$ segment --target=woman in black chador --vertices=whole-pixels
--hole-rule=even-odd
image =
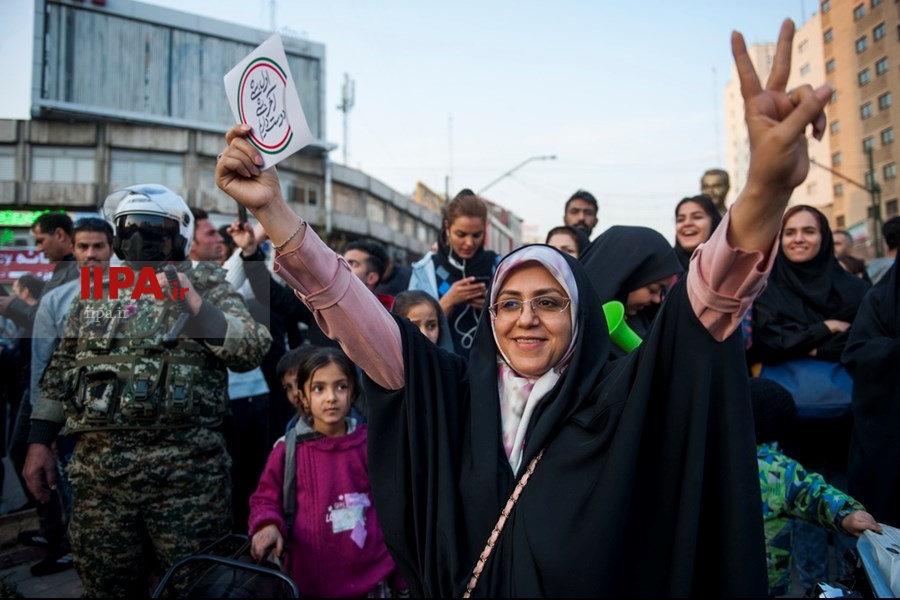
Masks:
[[[859,500],[878,521],[900,528],[900,445],[895,440],[900,427],[900,317],[900,275],[896,260],[885,275],[864,297],[853,325],[842,359],[853,379],[853,393],[852,408],[854,423],[848,467],[849,493]]]
[[[505,256],[494,273],[468,359],[437,348],[410,323],[393,317],[282,199],[276,169],[260,171],[261,157],[247,139],[247,126],[232,127],[217,170],[217,185],[251,210],[282,250],[275,267],[309,305],[327,333],[337,339],[366,374],[369,409],[369,466],[376,509],[389,548],[414,596],[691,596],[765,596],[767,581],[752,417],[739,323],[748,304],[764,285],[782,215],[792,190],[805,179],[809,166],[805,129],[811,124],[818,139],[826,127],[823,111],[832,89],[803,86],[785,94],[794,24],[784,22],[773,69],[765,89],[758,80],[740,34],[733,33],[732,44],[745,102],[752,153],[748,183],[716,234],[696,256],[688,276],[671,290],[645,343],[626,357],[607,363],[610,343],[600,302],[579,262],[547,245],[526,246]]]

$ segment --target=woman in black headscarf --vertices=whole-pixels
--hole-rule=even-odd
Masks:
[[[628,357],[607,363],[610,342],[599,300],[579,262],[544,244],[512,251],[499,265],[488,292],[490,311],[478,323],[468,361],[434,346],[410,322],[393,317],[283,200],[275,169],[260,171],[260,153],[247,141],[248,127],[231,128],[217,171],[217,185],[252,211],[282,250],[275,266],[312,308],[323,327],[365,371],[370,402],[369,465],[375,503],[389,549],[415,596],[609,596],[764,596],[767,586],[754,439],[742,345],[735,329],[748,302],[761,289],[774,252],[775,237],[791,190],[804,179],[809,166],[804,129],[812,123],[815,137],[821,138],[830,89],[804,86],[786,94],[793,23],[783,23],[772,73],[765,88],[760,84],[739,33],[731,39],[746,106],[752,152],[750,182],[730,210],[726,225],[694,259],[701,262],[669,295],[648,339]]]
[[[686,197],[679,201],[675,209],[675,220],[676,242],[674,248],[676,255],[684,270],[687,270],[693,251],[702,243],[708,240],[720,223],[722,218],[713,201],[709,196],[702,194],[694,197]]]
[[[587,248],[580,258],[601,302],[605,303],[614,300],[621,302],[625,308],[626,321],[631,329],[642,339],[646,336],[666,292],[683,270],[673,249],[659,231],[639,226],[613,226],[602,233]],[[614,349],[614,355],[621,355],[618,349]]]
[[[833,238],[826,217],[814,207],[798,204],[785,212],[778,252],[766,290],[754,303],[753,326],[753,351],[764,364],[773,364],[793,359],[810,357],[833,362],[839,360],[861,301],[869,285],[845,270],[835,258]]]
[[[895,259],[893,266],[865,296],[855,319],[842,358],[853,379],[853,398],[852,403],[853,423],[848,470],[849,493],[865,505],[868,511],[880,522],[900,528],[900,445],[896,441],[896,434],[900,427],[900,309],[900,273]]]
[[[819,472],[838,488],[847,489],[847,464],[851,427],[849,377],[840,365],[840,359],[861,301],[870,285],[843,269],[835,257],[832,233],[823,214],[812,206],[798,205],[787,210],[782,220],[781,241],[767,287],[753,305],[751,360],[762,362],[761,376],[776,379],[791,391],[798,405],[798,419],[785,446],[786,452],[809,469]],[[802,584],[808,590],[827,575],[827,548],[829,532],[812,524],[797,522],[793,537],[793,551]],[[853,537],[837,535],[835,541],[841,574],[850,573],[850,566],[843,561],[844,550],[856,544]]]

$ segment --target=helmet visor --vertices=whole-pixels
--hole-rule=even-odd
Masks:
[[[147,239],[163,240],[167,238],[174,240],[179,233],[179,223],[172,219],[158,215],[146,214],[127,214],[116,218],[116,236],[124,241],[132,237],[135,233],[139,232]]]

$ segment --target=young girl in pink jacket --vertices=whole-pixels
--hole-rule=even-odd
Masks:
[[[373,504],[369,480],[366,446],[367,428],[348,415],[359,394],[356,366],[337,348],[323,347],[306,356],[299,366],[297,376],[300,390],[299,417],[296,426],[277,442],[270,455],[255,492],[250,499],[249,531],[252,535],[253,557],[260,558],[274,550],[305,597],[389,597],[405,587],[386,548]],[[293,482],[284,479],[293,461]]]

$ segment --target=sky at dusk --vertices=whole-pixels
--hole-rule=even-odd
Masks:
[[[410,194],[418,180],[440,193],[468,187],[478,191],[500,178],[483,194],[533,225],[541,235],[562,221],[564,201],[579,187],[594,193],[601,206],[596,234],[615,224],[647,225],[674,239],[674,206],[681,197],[698,193],[700,175],[708,167],[725,167],[722,89],[733,76],[729,33],[741,30],[749,44],[775,42],[782,19],[791,18],[800,26],[819,7],[816,1],[757,0],[753,2],[691,1],[612,2],[605,0],[521,0],[430,2],[403,0],[295,0],[145,0],[154,4],[265,30],[276,30],[326,45],[326,139],[341,146],[330,155],[337,163],[344,160],[342,112],[338,109],[345,72],[355,81],[355,104],[348,116],[347,163],[401,192]],[[0,98],[0,118],[27,118],[31,65],[22,62],[18,47],[31,45],[31,2],[2,0],[6,17],[0,21],[0,72],[9,87]],[[511,176],[501,176],[525,161]],[[556,160],[534,159],[555,154]]]

